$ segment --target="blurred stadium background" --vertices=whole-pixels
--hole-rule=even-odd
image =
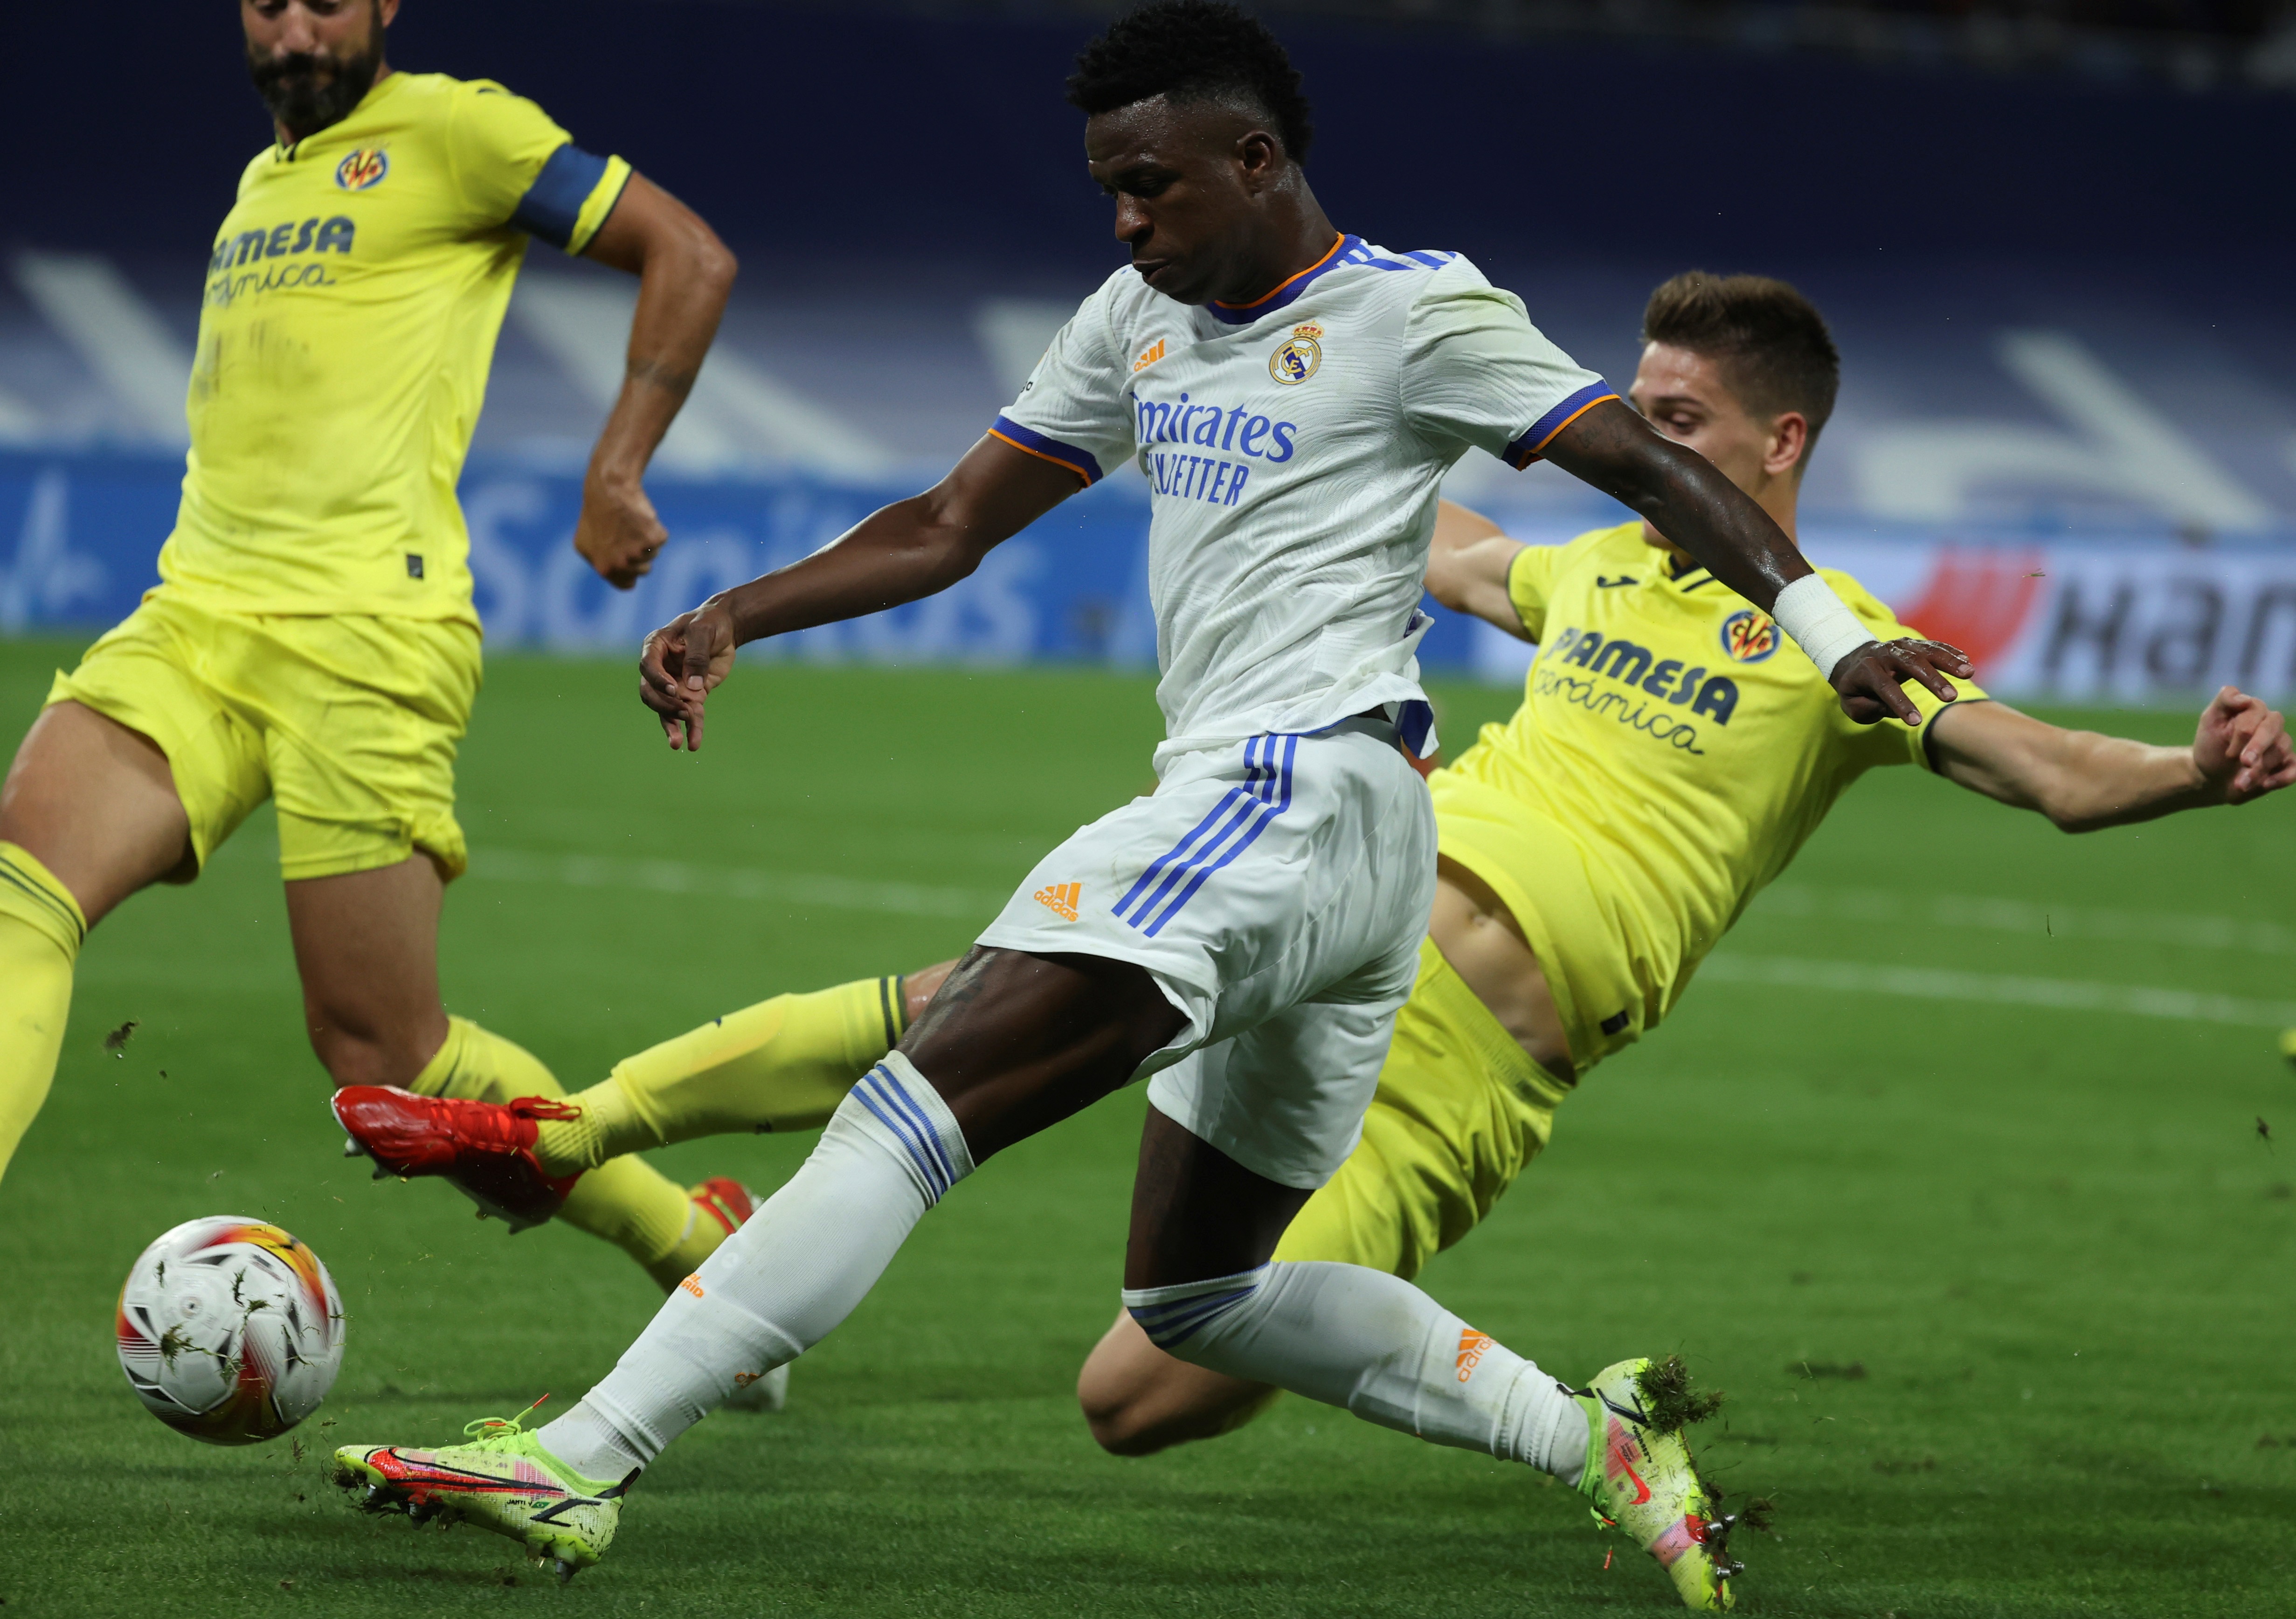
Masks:
[[[1734,1401],[1708,1459],[1734,1494],[1775,1493],[1786,1533],[1755,1542],[1746,1603],[1763,1614],[2279,1618],[2296,1610],[2296,1411],[2284,1375],[2296,1200],[2285,1157],[2293,799],[2076,840],[1904,769],[1862,785],[1714,957],[1666,1036],[1620,1058],[1570,1103],[1558,1147],[1429,1278],[1444,1300],[1554,1367],[1594,1368],[1632,1344],[1681,1348]],[[2296,697],[2296,12],[2286,0],[1785,5],[1675,0],[1334,0],[1270,8],[1320,108],[1315,181],[1340,223],[1388,246],[1468,251],[1567,346],[1623,385],[1648,288],[1688,265],[1792,277],[1832,316],[1848,375],[1807,486],[1804,542],[1980,654],[1994,690],[2097,705],[2048,716],[2173,743],[2217,679]],[[85,955],[58,1082],[0,1201],[0,1597],[12,1616],[288,1612],[507,1611],[536,1580],[483,1540],[382,1533],[345,1514],[320,1471],[338,1440],[425,1435],[587,1386],[658,1304],[641,1273],[563,1228],[504,1240],[444,1188],[368,1181],[319,1107],[265,809],[190,889],[139,896]],[[956,455],[1010,395],[1055,322],[1121,259],[1057,86],[1097,12],[1088,6],[679,0],[407,0],[390,52],[399,67],[498,78],[698,206],[744,258],[726,333],[650,483],[676,537],[652,579],[616,597],[568,549],[582,460],[620,364],[627,281],[535,251],[507,323],[465,487],[491,646],[613,654],[712,586],[801,552]],[[649,1482],[609,1566],[548,1599],[563,1615],[1307,1615],[1660,1613],[1645,1567],[1611,1562],[1562,1492],[1288,1401],[1239,1441],[1113,1466],[1075,1420],[1073,1368],[1108,1320],[1141,1100],[1134,1089],[1032,1143],[929,1223],[848,1328],[807,1356],[787,1414],[704,1423]],[[492,661],[458,789],[478,859],[441,935],[452,1003],[586,1081],[636,1048],[763,995],[950,955],[1055,836],[1142,785],[1153,737],[1141,481],[1122,474],[1067,505],[949,597],[795,638],[792,666],[715,715],[707,760],[669,762],[615,666],[537,656]],[[181,473],[184,388],[209,245],[242,165],[269,138],[224,0],[114,10],[12,5],[0,53],[0,119],[20,168],[0,248],[0,736],[20,736],[57,666],[149,583]],[[196,1454],[125,1394],[104,1326],[129,1257],[175,1220],[230,1209],[281,1220],[326,1254],[354,1311],[351,1358],[324,1414],[288,1445]],[[1509,710],[1522,649],[1448,620],[1428,646],[1453,745]],[[1606,508],[1563,477],[1468,462],[1456,487],[1534,540],[1600,522]],[[810,1145],[803,1135],[697,1141],[658,1155],[671,1173],[779,1184]],[[1060,675],[851,664],[1069,662]]]
[[[2296,694],[2296,324],[2281,290],[2296,223],[2284,193],[2296,141],[2296,10],[2283,0],[1908,0],[1858,5],[1663,0],[1306,0],[1275,11],[1321,112],[1314,177],[1334,217],[1374,242],[1468,251],[1569,349],[1624,385],[1647,288],[1688,265],[1790,276],[1830,314],[1847,357],[1844,395],[1810,472],[1804,543],[1852,570],[1929,631],[1967,645],[2004,694],[2175,705],[2220,679]],[[535,251],[512,309],[465,483],[482,606],[494,645],[616,651],[710,588],[804,551],[957,454],[1012,394],[1067,309],[1120,259],[1057,86],[1095,9],[1045,4],[783,4],[757,0],[414,0],[393,33],[399,66],[497,78],[539,100],[587,146],[620,152],[707,215],[745,260],[726,333],[652,481],[677,543],[635,595],[615,597],[568,550],[582,456],[619,376],[627,281]],[[211,235],[267,126],[213,7],[161,7],[92,69],[70,7],[12,18],[0,101],[37,174],[12,212],[0,277],[0,634],[108,623],[148,584],[181,474],[182,398]],[[829,660],[1152,662],[1142,580],[1145,485],[1127,474],[1058,513],[949,597],[797,638],[792,655]],[[1590,527],[1605,505],[1549,469],[1518,476],[1475,456],[1453,487],[1534,540]],[[1432,666],[1508,677],[1526,650],[1451,620],[1430,641]]]

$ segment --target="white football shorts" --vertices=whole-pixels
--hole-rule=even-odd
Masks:
[[[1313,735],[1271,735],[1167,756],[1158,789],[1079,830],[1038,864],[979,943],[1039,954],[1079,954],[1132,962],[1147,969],[1189,1023],[1173,1043],[1144,1063],[1152,1105],[1187,1130],[1267,1179],[1306,1189],[1322,1186],[1354,1149],[1389,1042],[1395,1014],[1410,994],[1436,884],[1436,833],[1428,791],[1383,722],[1353,719]]]

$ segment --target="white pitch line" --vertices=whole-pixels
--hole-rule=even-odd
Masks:
[[[2296,1026],[2296,1003],[2276,1003],[2154,986],[1969,973],[1945,969],[1885,966],[1723,952],[1709,957],[1699,969],[1700,977],[1721,982],[1936,1000],[2032,1007],[2067,1011],[2124,1013],[2155,1018],[2276,1029]]]
[[[474,879],[684,894],[704,893],[728,899],[772,901],[924,916],[966,918],[986,925],[1010,897],[1004,893],[747,868],[705,867],[666,859],[624,859],[488,848],[472,852],[469,875]]]
[[[1861,921],[1926,920],[1945,927],[2078,939],[2095,939],[2296,957],[2296,929],[2267,922],[2215,915],[2130,911],[2069,905],[2060,906],[1981,896],[1936,894],[1919,899],[1897,892],[1823,888],[1781,883],[1764,892],[1756,903],[1754,915],[1830,916]]]
[[[1710,957],[1698,970],[1706,980],[1839,992],[2088,1012],[2115,1011],[2157,1018],[2266,1028],[2296,1027],[2296,1003],[2276,1003],[2162,987],[1834,962],[1725,952]],[[707,867],[668,859],[625,859],[485,847],[473,851],[469,875],[473,879],[678,894],[706,893],[725,898],[967,920],[986,924],[1007,899],[1005,893],[749,868]],[[2176,920],[2195,925],[2192,942],[2235,943],[2239,935],[2220,941],[2213,929],[2267,928],[2219,917],[2145,917],[2143,914],[2090,911],[2083,915],[2136,925]],[[2025,919],[2011,902],[1943,896],[1937,903],[1958,908],[2013,907],[1995,916],[1995,925],[2030,921],[2038,932],[2040,908]],[[1818,897],[1853,901],[1894,900],[1892,895],[1788,889],[1789,904]]]

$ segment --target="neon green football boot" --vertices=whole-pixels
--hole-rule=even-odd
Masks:
[[[2278,1045],[2281,1055],[2292,1064],[2296,1064],[2296,1028],[2290,1028],[2280,1034]]]
[[[1742,1566],[1727,1558],[1726,1541],[1735,1518],[1714,1516],[1716,1498],[1700,1477],[1680,1430],[1713,1413],[1720,1397],[1691,1395],[1686,1370],[1677,1356],[1660,1363],[1642,1358],[1620,1362],[1599,1373],[1586,1390],[1574,1392],[1589,1421],[1588,1452],[1578,1489],[1591,1500],[1598,1526],[1620,1529],[1642,1546],[1667,1570],[1685,1604],[1696,1611],[1727,1611],[1734,1604],[1728,1582]]]
[[[444,1528],[463,1521],[521,1542],[535,1561],[551,1560],[562,1583],[598,1561],[614,1539],[623,1495],[638,1471],[614,1483],[584,1478],[541,1447],[537,1435],[522,1430],[523,1412],[511,1419],[484,1418],[467,1425],[468,1443],[431,1450],[390,1446],[345,1446],[335,1451],[331,1481],[347,1491],[365,1492],[352,1503],[368,1512],[404,1511],[418,1524],[436,1521]]]

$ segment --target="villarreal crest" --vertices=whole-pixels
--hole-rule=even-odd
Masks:
[[[1720,627],[1721,647],[1734,662],[1751,664],[1767,660],[1778,648],[1780,637],[1776,625],[1767,617],[1749,608],[1731,614]]]
[[[390,170],[388,153],[381,148],[357,148],[342,158],[335,172],[335,183],[343,190],[356,192],[370,189],[382,181]]]

